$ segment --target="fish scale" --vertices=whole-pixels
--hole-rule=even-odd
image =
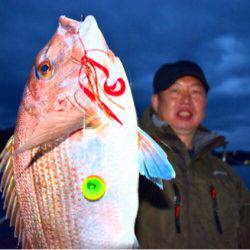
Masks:
[[[38,227],[41,227],[45,236],[45,238],[47,242],[51,242],[51,236],[52,238],[51,232],[53,232],[50,225],[54,222],[50,215],[51,213],[53,203],[50,207],[46,207],[49,202],[47,196],[48,198],[48,193],[50,193],[50,188],[48,184],[48,180],[47,175],[48,175],[47,164],[49,163],[47,159],[47,154],[42,161],[46,164],[40,164],[40,159],[37,160],[34,165],[34,173],[37,177],[38,183],[36,181],[34,184],[35,189],[34,192],[36,193],[37,203],[39,208],[40,214],[37,214],[37,216],[41,215],[40,216],[41,225]],[[40,167],[44,170],[42,172],[38,165],[43,165]],[[36,230],[37,226],[34,226],[34,230]],[[46,223],[51,220],[51,223]],[[53,167],[53,165],[50,166]]]
[[[58,166],[62,165],[58,156],[58,148],[54,148],[54,150],[49,154],[45,154],[45,156],[37,160],[33,167],[36,171],[35,172],[36,179],[35,185],[36,191],[35,191],[38,202],[39,209],[41,212],[40,217],[41,215],[41,221],[46,223],[46,227],[44,230],[46,240],[50,243],[49,247],[60,246],[59,239],[63,239],[65,237],[62,230],[58,230],[62,225],[58,224],[56,222],[56,218],[61,218],[63,213],[59,210],[61,202],[59,203],[56,201],[61,201],[60,193],[55,190],[56,185],[55,184],[55,179],[54,174]],[[63,195],[66,189],[61,188]],[[57,230],[55,230],[56,223],[57,225]],[[65,245],[61,245],[61,247],[65,247]],[[69,237],[68,242],[71,242]]]
[[[63,192],[64,200],[68,202],[67,203],[64,207],[64,215],[63,215],[66,219],[65,221],[69,232],[67,233],[68,239],[68,243],[67,247],[71,248],[73,246],[70,244],[75,244],[77,240],[77,237],[73,237],[76,235],[68,233],[73,230],[73,226],[71,225],[74,221],[70,217],[71,213],[67,211],[70,209],[72,205],[72,199],[73,199],[72,195],[72,191],[71,187],[73,183],[71,175],[68,166],[70,166],[68,159],[59,158],[60,154],[58,153],[63,152],[65,151],[59,148],[64,145],[59,145],[61,146],[56,148],[55,147],[55,152],[54,156],[55,160],[55,168],[57,169],[61,167],[59,166],[64,166],[62,173],[63,173],[63,183],[64,185],[60,188],[66,191]],[[65,155],[66,154],[61,154],[61,156]],[[67,197],[66,193],[67,194],[69,195]]]

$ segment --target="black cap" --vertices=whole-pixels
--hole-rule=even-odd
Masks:
[[[153,83],[154,93],[156,94],[167,89],[168,88],[178,79],[185,76],[192,76],[200,80],[204,87],[207,93],[209,90],[209,86],[205,76],[201,68],[195,63],[190,61],[184,60],[181,61],[178,61],[174,63],[168,63],[161,66],[161,67],[156,73],[154,77]]]

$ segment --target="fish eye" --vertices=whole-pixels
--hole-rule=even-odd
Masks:
[[[45,60],[39,64],[37,68],[36,69],[36,75],[38,79],[45,78],[50,78],[52,75],[54,71],[54,67],[53,63],[49,62],[51,61],[47,59]]]
[[[50,68],[47,64],[43,64],[45,65],[42,65],[41,69],[42,73],[46,73]]]

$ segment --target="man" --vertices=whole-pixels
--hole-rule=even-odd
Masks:
[[[246,218],[249,207],[249,194],[244,188],[240,179],[227,164],[214,156],[211,152],[217,147],[225,145],[225,138],[199,126],[204,118],[209,85],[203,72],[197,64],[189,61],[179,61],[175,63],[164,64],[155,75],[153,84],[154,92],[151,102],[152,106],[145,111],[140,122],[141,127],[153,137],[162,147],[166,152],[170,161],[173,165],[177,177],[169,182],[164,182],[164,189],[160,190],[141,176],[140,183],[140,202],[137,220],[136,231],[141,248],[231,248],[250,247],[248,237],[250,233],[250,220]]]

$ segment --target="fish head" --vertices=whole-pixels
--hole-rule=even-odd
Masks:
[[[82,53],[81,49],[77,50],[76,46],[78,38],[77,31],[78,33],[78,22],[73,20],[69,22],[65,21],[66,17],[62,16],[59,20],[59,25],[57,30],[51,39],[39,53],[36,58],[25,88],[21,106],[24,110],[26,112],[33,118],[39,120],[46,116],[50,112],[70,109],[75,105],[66,100],[71,96],[72,96],[77,89],[77,81],[81,66],[80,62],[76,61],[79,57],[78,55]]]
[[[87,16],[83,22],[79,22],[61,15],[59,19],[59,25],[55,34],[42,50],[38,54],[26,85],[19,111],[16,131],[23,135],[17,141],[23,141],[27,138],[36,139],[30,135],[44,133],[54,128],[54,133],[53,138],[60,137],[63,133],[68,135],[84,126],[84,124],[101,123],[115,124],[119,126],[136,125],[136,115],[134,105],[130,88],[126,74],[121,62],[109,48],[102,33],[99,29],[94,16]],[[56,134],[56,127],[60,127]],[[49,137],[52,138],[49,132]]]

